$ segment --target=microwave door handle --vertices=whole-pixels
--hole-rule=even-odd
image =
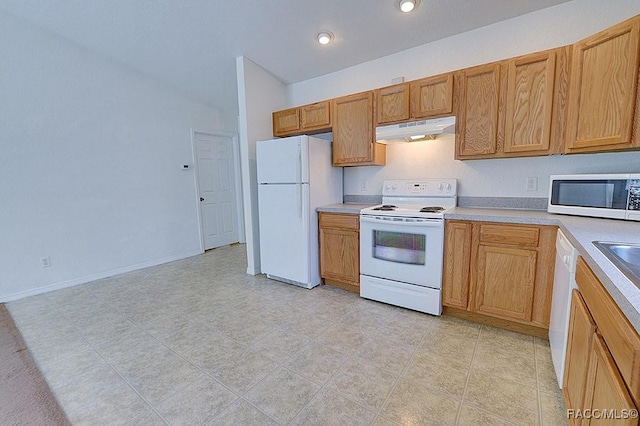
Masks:
[[[401,221],[403,220],[396,221],[392,220],[380,219],[376,217],[364,216],[360,216],[360,223],[369,223],[380,224],[395,225],[409,227],[441,227],[444,225],[444,221],[440,219],[420,219],[420,221]]]

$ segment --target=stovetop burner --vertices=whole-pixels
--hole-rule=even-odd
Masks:
[[[383,206],[376,207],[371,210],[382,211],[393,211],[398,207],[394,205],[381,205]]]
[[[428,206],[421,208],[419,211],[423,213],[438,213],[443,211],[444,209],[443,207],[439,206]]]

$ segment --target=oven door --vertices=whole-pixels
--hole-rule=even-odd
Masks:
[[[444,221],[440,219],[406,218],[383,216],[376,216],[360,215],[360,268],[363,275],[381,278],[433,288],[441,289],[444,233]]]

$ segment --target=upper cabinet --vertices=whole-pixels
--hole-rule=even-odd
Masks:
[[[501,63],[495,63],[462,70],[456,76],[455,86],[457,91],[456,130],[456,159],[470,158],[495,154],[497,150],[498,122]]]
[[[403,122],[408,120],[437,117],[451,115],[453,111],[453,73],[448,73],[383,88],[376,90],[375,94],[377,106],[376,125],[383,125]]]
[[[447,115],[451,115],[453,111],[453,94],[454,80],[453,73],[448,73],[418,80],[410,83],[411,107],[411,116],[416,119],[420,118],[435,117]]]
[[[533,156],[640,149],[640,116],[638,82],[640,75],[640,15],[572,45],[530,54],[386,87],[369,92],[361,93],[273,113],[273,136],[286,136],[334,131],[334,166],[385,164],[385,146],[375,143],[375,126],[407,122],[413,120],[456,115],[455,158],[460,160]]]
[[[370,91],[333,99],[331,107],[333,114],[333,166],[384,165],[386,161],[386,145],[375,143],[374,106],[374,93]]]
[[[290,136],[300,134],[310,134],[331,131],[330,101],[323,101],[317,103],[275,112],[272,114],[273,120],[273,132],[274,136]]]
[[[567,103],[570,67],[570,47],[564,47],[527,55],[492,64],[472,68],[458,72],[456,84],[457,123],[456,155],[458,159],[489,158],[546,155],[562,152],[566,129]]]
[[[632,141],[632,133],[636,103],[639,61],[638,51],[640,43],[640,18],[636,17],[592,36],[578,43],[573,46],[573,66],[570,96],[569,135],[566,151],[570,153],[621,149],[637,147],[638,141]]]
[[[409,95],[410,91],[408,82],[376,90],[375,95],[377,106],[377,124],[390,124],[408,120],[410,117],[410,108]]]

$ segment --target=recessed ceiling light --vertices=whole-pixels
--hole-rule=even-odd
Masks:
[[[413,11],[419,4],[419,0],[400,0],[398,4],[399,9],[403,12],[407,13]]]
[[[316,37],[318,42],[323,45],[329,44],[334,38],[334,34],[329,31],[323,31],[319,33],[318,33]]]

